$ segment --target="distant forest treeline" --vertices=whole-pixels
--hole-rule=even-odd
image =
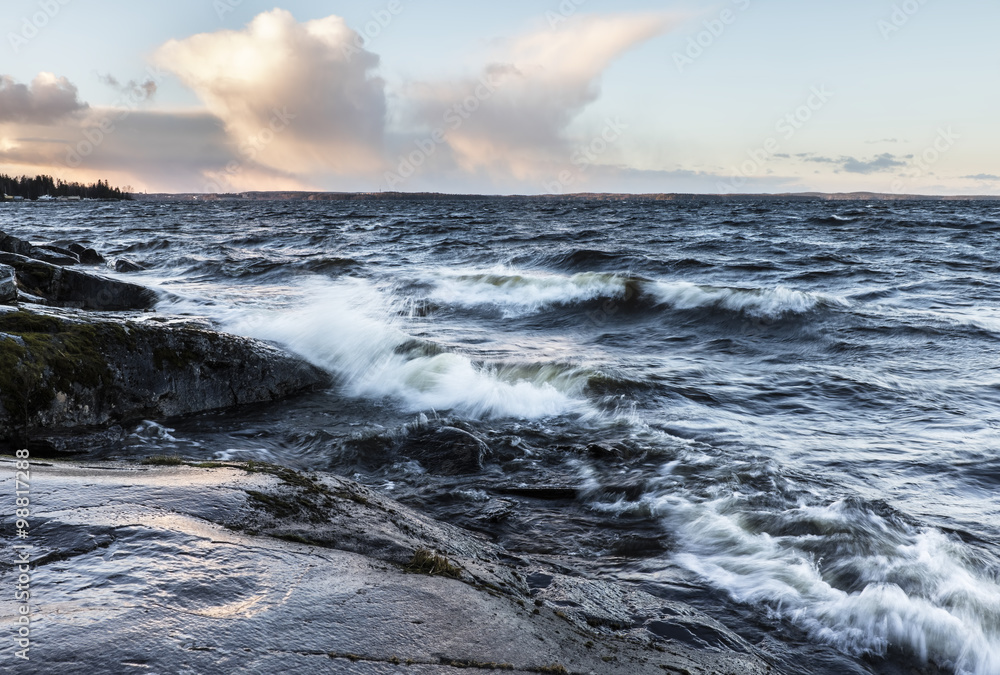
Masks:
[[[130,189],[127,185],[125,190],[110,186],[108,182],[99,180],[93,184],[89,185],[73,182],[67,182],[44,175],[40,175],[33,178],[25,176],[15,177],[0,174],[0,193],[12,197],[22,197],[29,200],[36,200],[44,196],[59,197],[77,197],[89,199],[131,200]]]

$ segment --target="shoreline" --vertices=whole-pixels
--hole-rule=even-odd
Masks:
[[[81,673],[116,672],[133,667],[180,673],[271,672],[337,666],[359,673],[513,672],[518,673],[667,673],[753,675],[778,672],[774,659],[686,603],[658,598],[624,584],[586,577],[569,559],[545,560],[509,552],[485,537],[433,519],[345,478],[255,462],[188,462],[172,457],[138,462],[61,459],[115,441],[134,423],[282,400],[329,384],[329,375],[268,343],[229,335],[194,322],[156,316],[152,291],[87,270],[107,263],[95,251],[34,244],[0,233],[0,270],[4,291],[0,313],[0,437],[19,459],[0,459],[5,495],[23,489],[23,511],[2,538],[15,564],[2,568],[2,583],[13,588],[24,575],[31,580],[29,602],[23,605],[29,637],[5,642],[0,651],[13,660],[20,645],[36,672]]]
[[[652,674],[657,673],[756,675],[781,672],[775,660],[705,615],[683,603],[660,599],[622,584],[587,578],[560,561],[544,561],[511,553],[474,534],[434,520],[350,480],[321,472],[305,473],[263,463],[187,462],[163,458],[142,463],[71,461],[31,461],[33,528],[26,542],[32,547],[31,657],[33,672],[96,673],[132,666],[162,672],[286,672],[304,668],[343,668],[352,673],[420,673],[467,672]],[[3,486],[12,487],[14,463],[3,457]],[[12,659],[16,644],[8,640],[0,651]],[[10,586],[17,572],[4,571],[2,582]]]

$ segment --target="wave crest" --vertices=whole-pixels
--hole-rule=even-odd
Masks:
[[[492,307],[511,317],[531,315],[548,308],[582,305],[598,301],[612,301],[627,309],[630,305],[645,310],[669,308],[676,310],[714,309],[772,319],[788,315],[803,314],[822,307],[848,307],[848,300],[832,295],[800,291],[781,286],[770,288],[735,288],[696,284],[684,281],[657,281],[609,273],[581,273],[570,275],[543,273],[511,273],[490,272],[448,275],[434,280],[429,299],[439,304],[469,308]]]

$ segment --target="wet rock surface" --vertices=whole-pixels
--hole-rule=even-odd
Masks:
[[[415,430],[403,442],[400,452],[405,455],[417,460],[431,472],[446,475],[471,474],[482,470],[484,458],[490,454],[490,448],[484,440],[472,432],[452,426],[439,426]]]
[[[771,659],[696,610],[621,585],[569,576],[541,562],[509,555],[485,539],[432,520],[351,481],[326,474],[304,474],[270,465],[145,466],[61,462],[31,465],[35,526],[32,532],[32,624],[31,673],[91,674],[142,671],[169,673],[297,672],[392,673],[668,673],[753,675],[780,672]],[[432,568],[414,566],[418,551],[445,559],[458,578],[422,573]],[[2,460],[3,490],[13,490],[13,462]],[[12,559],[11,527],[3,529],[5,559]],[[10,664],[16,644],[0,643],[0,657]],[[4,583],[13,584],[17,571],[6,565],[0,571]]]
[[[97,311],[118,311],[151,309],[159,299],[155,292],[145,287],[63,267],[12,253],[0,253],[0,263],[15,269],[17,285],[27,293],[41,300],[48,305]]]
[[[15,275],[15,271],[11,266],[0,264],[0,304],[15,304],[18,298],[18,290]]]
[[[0,251],[19,255],[41,261],[59,265],[71,265],[79,262],[79,258],[70,251],[57,247],[53,251],[49,245],[38,246],[19,238],[12,236],[0,231]]]
[[[93,248],[89,248],[77,243],[73,243],[67,247],[70,251],[77,255],[82,264],[91,265],[103,265],[107,262],[105,258]]]
[[[114,270],[120,273],[129,273],[138,272],[144,270],[145,268],[137,263],[125,258],[119,258],[114,263]]]

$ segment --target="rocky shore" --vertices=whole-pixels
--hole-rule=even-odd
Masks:
[[[748,675],[780,672],[783,665],[698,610],[629,586],[587,577],[564,563],[515,555],[481,536],[434,520],[345,478],[257,463],[193,463],[154,457],[141,464],[36,459],[101,446],[139,422],[277,400],[331,384],[326,373],[268,343],[216,332],[210,326],[156,315],[154,291],[99,274],[108,261],[85,246],[37,245],[0,233],[0,441],[9,453],[26,445],[33,453],[30,467],[31,535],[27,541],[14,538],[14,518],[6,514],[0,578],[11,589],[19,577],[14,546],[30,545],[32,643],[28,673],[280,673],[284,672],[403,673],[667,673]],[[449,466],[475,461],[462,443],[427,440],[425,461]],[[15,460],[1,459],[3,494],[14,495]],[[16,663],[17,642],[0,641],[3,667]],[[4,624],[14,626],[16,608],[3,605]]]
[[[100,443],[107,438],[108,429],[147,419],[158,419],[275,400],[329,384],[326,373],[263,342],[222,333],[192,322],[165,319],[149,312],[159,299],[153,290],[74,267],[84,263],[75,251],[54,246],[37,246],[0,232],[0,350],[0,442],[40,450],[86,450],[92,433]],[[80,248],[84,258],[99,266],[104,259],[93,250]]]
[[[764,656],[725,627],[688,606],[611,583],[582,578],[566,568],[512,555],[478,536],[428,518],[351,481],[331,475],[305,474],[261,463],[146,466],[57,462],[32,465],[32,498],[40,525],[33,531],[33,627],[32,672],[87,673],[256,673],[335,672],[367,674],[466,672],[750,675],[777,672]],[[12,487],[13,461],[2,461],[4,491]],[[4,661],[11,664],[15,647],[11,640],[0,647]],[[17,574],[5,565],[3,583],[12,583]]]

